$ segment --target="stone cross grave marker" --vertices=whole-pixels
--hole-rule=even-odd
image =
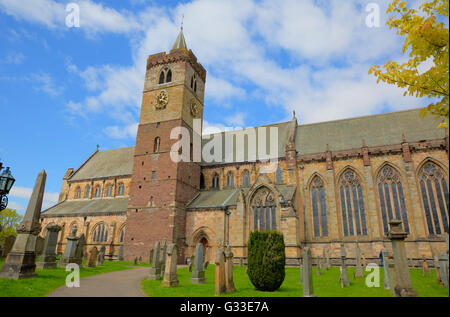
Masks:
[[[58,236],[59,231],[62,230],[60,226],[54,224],[47,227],[46,237],[44,243],[43,251],[39,259],[39,262],[36,264],[38,268],[44,269],[57,268],[56,257],[56,252],[55,254],[57,244]]]
[[[164,273],[164,277],[162,282],[162,286],[169,287],[177,286],[179,282],[177,276],[177,264],[178,252],[178,248],[176,244],[170,244],[167,249],[167,254]]]

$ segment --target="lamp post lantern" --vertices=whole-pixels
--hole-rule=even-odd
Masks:
[[[9,167],[6,167],[4,171],[0,174],[0,211],[4,210],[7,206],[8,204],[8,200],[7,196],[9,193],[15,181],[15,180],[12,175]],[[0,163],[0,172],[1,172],[3,168],[2,163]]]

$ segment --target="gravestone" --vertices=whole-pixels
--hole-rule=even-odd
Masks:
[[[8,236],[7,236],[3,242],[3,251],[2,255],[5,259],[6,258],[14,245],[14,243],[16,240],[16,236],[10,235]]]
[[[102,266],[104,264],[104,260],[106,251],[106,247],[103,245],[100,249],[100,250],[97,257],[97,266]]]
[[[118,260],[120,261],[124,261],[124,246],[122,245],[120,245],[118,251]]]
[[[190,262],[189,260],[188,272],[190,272],[191,274],[192,270],[193,266],[194,266],[195,256],[193,255],[189,258]]]
[[[154,249],[152,249],[150,250],[149,259],[149,263],[152,263],[153,259]]]
[[[210,247],[206,247],[205,254],[205,258],[204,269],[206,270],[209,264],[210,258]]]
[[[435,256],[434,259],[434,267],[436,272],[436,276],[438,283],[442,283],[441,278],[440,271],[440,267],[438,257],[439,256]]]
[[[384,288],[386,289],[390,289],[389,278],[389,272],[387,266],[387,261],[389,256],[389,252],[388,249],[384,248],[382,250],[383,263],[384,275]]]
[[[203,269],[203,253],[204,249],[203,244],[199,243],[196,246],[196,248],[194,258],[194,268],[191,279],[190,280],[191,283],[200,284],[206,283],[205,272]]]
[[[356,261],[356,271],[355,276],[358,277],[364,277],[363,269],[361,261],[361,253],[360,248],[358,243],[356,243],[355,253]]]
[[[447,254],[439,254],[438,258],[439,262],[440,270],[441,282],[443,286],[448,288],[449,286],[449,255]]]
[[[138,263],[138,259],[139,258],[135,257],[133,263],[133,265],[137,265]]]
[[[395,265],[396,277],[396,282],[394,290],[396,297],[417,297],[417,293],[412,287],[409,269],[407,255],[406,257],[405,243],[404,241],[407,236],[407,233],[403,231],[401,226],[402,220],[393,220],[389,222],[391,228],[389,232],[389,237],[392,242],[393,253]]]
[[[214,262],[216,266],[215,277],[215,296],[219,296],[226,292],[226,287],[225,266],[225,255],[222,247],[219,247],[216,253],[215,259]]]
[[[99,251],[98,250],[95,246],[90,249],[87,262],[87,267],[94,267],[96,266],[96,262],[98,255]]]
[[[227,246],[227,248],[224,254],[225,256],[225,270],[226,288],[226,292],[229,293],[235,292],[236,290],[233,279],[233,254],[230,246]]]
[[[312,270],[312,266],[311,251],[309,247],[304,247],[302,256],[303,260],[303,297],[313,297],[317,296],[314,293],[313,289]]]
[[[48,225],[44,244],[43,251],[39,259],[39,262],[36,264],[37,268],[46,269],[55,268],[57,267],[56,258],[56,252],[55,254],[58,238],[58,234],[61,229],[61,227],[57,225]]]
[[[426,257],[427,256],[423,255],[422,260],[422,276],[425,276],[425,274],[430,272],[429,267],[427,262]]]
[[[35,251],[36,255],[41,255],[43,252],[45,240],[46,239],[39,236],[38,236],[36,240],[36,242]]]
[[[160,254],[160,243],[158,242],[156,242],[154,250],[155,250],[153,256],[152,265],[148,279],[151,280],[159,280],[161,277],[161,267],[159,262]]]
[[[168,248],[167,249],[167,254],[165,266],[163,282],[162,281],[162,286],[169,287],[177,286],[179,282],[177,278],[177,264],[178,252],[178,248],[176,244],[170,244]]]
[[[167,240],[168,239],[164,238],[161,244],[160,251],[159,260],[161,275],[162,278],[164,275],[166,259],[167,245]]]
[[[317,258],[317,262],[316,275],[320,276],[321,275],[320,266],[320,260],[321,260],[319,256]]]
[[[71,263],[75,263],[79,265],[81,265],[81,259],[78,259],[76,255],[78,241],[80,238],[76,236],[77,229],[78,228],[74,227],[71,233],[66,239],[67,240],[65,250],[63,255],[58,264],[58,268],[59,267],[65,268],[67,264]]]
[[[37,177],[23,220],[16,229],[17,233],[17,236],[12,248],[7,257],[5,262],[2,267],[0,273],[0,278],[5,278],[22,279],[36,276],[35,270],[36,266],[35,262],[36,252],[35,254],[36,241],[41,229],[40,221],[40,217],[44,192],[45,188],[46,174],[44,170],[42,170]]]
[[[326,248],[323,248],[322,255],[322,267],[324,270],[328,270],[327,255]]]
[[[388,282],[389,288],[393,296],[395,296],[395,286],[397,282],[396,271],[395,267],[395,263],[394,259],[388,258],[386,258],[386,262],[385,260],[386,265],[388,280]]]
[[[342,243],[340,244],[341,252],[341,265],[340,276],[339,280],[341,285],[341,287],[348,286],[350,285],[346,268],[346,255],[344,243]]]

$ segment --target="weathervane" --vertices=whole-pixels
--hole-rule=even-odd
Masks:
[[[184,15],[183,13],[181,23],[181,30],[183,30],[183,29]]]

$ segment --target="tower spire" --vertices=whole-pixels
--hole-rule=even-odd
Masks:
[[[183,30],[184,14],[183,14],[179,33],[174,44],[173,45],[172,50],[184,48],[182,49],[188,50],[187,47],[185,39],[183,34]]]

